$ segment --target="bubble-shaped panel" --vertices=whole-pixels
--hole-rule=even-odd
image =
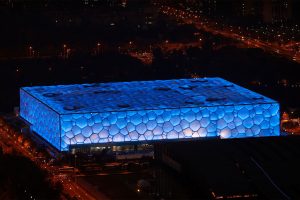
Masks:
[[[87,126],[83,128],[82,131],[82,135],[86,138],[90,137],[93,132],[91,127]]]

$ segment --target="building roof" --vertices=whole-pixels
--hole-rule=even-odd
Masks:
[[[217,106],[257,104],[272,103],[277,103],[275,101],[225,80],[220,78],[201,78],[197,79],[186,79],[166,80],[144,81],[125,82],[103,83],[83,84],[44,86],[24,87],[20,89],[25,91],[60,114],[83,113],[108,112],[129,111],[131,110],[168,109],[199,107],[206,107]]]

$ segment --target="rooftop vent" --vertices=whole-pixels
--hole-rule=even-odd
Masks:
[[[198,86],[194,85],[182,85],[184,86],[179,86],[179,88],[186,90],[192,90]]]
[[[99,91],[95,91],[92,93],[97,94],[117,94],[121,92],[118,90],[97,90]]]
[[[121,108],[127,108],[131,106],[127,104],[126,104],[118,104],[117,106]]]
[[[186,100],[185,103],[188,104],[194,104],[194,101],[188,100]]]
[[[262,100],[264,98],[262,97],[254,97],[251,99],[256,100]]]
[[[227,88],[235,86],[232,84],[229,85],[224,85],[223,87]]]
[[[62,95],[62,93],[44,93],[43,96],[46,97],[56,97]]]
[[[167,91],[172,90],[168,87],[155,87],[154,90],[163,91]]]
[[[219,97],[215,98],[211,97],[213,98],[207,98],[206,101],[212,102],[219,101],[223,101],[227,99],[225,98],[217,98]]]
[[[205,103],[197,100],[187,100],[186,99],[185,104],[188,104],[201,105]]]
[[[73,111],[78,110],[84,107],[80,106],[75,106],[77,105],[73,106],[64,106],[63,109],[69,111]]]

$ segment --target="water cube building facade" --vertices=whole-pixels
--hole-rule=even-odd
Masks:
[[[220,78],[203,78],[201,79],[187,79],[125,82],[46,86],[24,87],[20,89],[20,116],[29,123],[34,131],[59,150],[67,151],[70,145],[82,144],[117,143],[127,142],[173,140],[200,138],[205,137],[234,138],[269,136],[277,136],[281,133],[279,127],[280,121],[279,104],[275,101]]]

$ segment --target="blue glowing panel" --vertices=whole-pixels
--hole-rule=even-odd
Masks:
[[[47,140],[47,141],[58,149],[60,149],[60,129],[59,114],[54,111],[50,108],[38,100],[33,97],[29,94],[23,90],[21,88],[20,93],[20,116],[28,122],[33,125],[32,130],[39,134],[42,137]]]
[[[136,141],[190,138],[209,137],[232,138],[267,136],[279,136],[279,104],[259,104],[253,105],[224,106],[200,108],[188,108],[156,110],[135,111],[102,113],[78,114],[63,115],[61,118],[62,134],[62,149],[67,150],[69,144],[79,144],[102,143],[132,141]]]
[[[57,138],[57,130],[59,130],[60,145],[54,144],[61,150],[68,150],[68,145],[79,144],[113,143],[135,141],[148,141],[168,139],[176,139],[209,137],[232,138],[268,136],[279,136],[279,104],[275,101],[219,78],[205,78],[203,79],[188,79],[157,81],[151,81],[116,83],[105,83],[74,85],[47,86],[27,87],[21,89],[21,116],[35,126],[40,127],[39,123],[55,128],[46,134],[37,128],[34,129],[42,136],[51,143],[48,133],[53,132]],[[41,115],[49,112],[53,113],[48,117],[54,118],[49,125],[49,121],[36,123],[31,115]],[[30,95],[25,96],[23,90]],[[24,105],[24,101],[28,104]]]

